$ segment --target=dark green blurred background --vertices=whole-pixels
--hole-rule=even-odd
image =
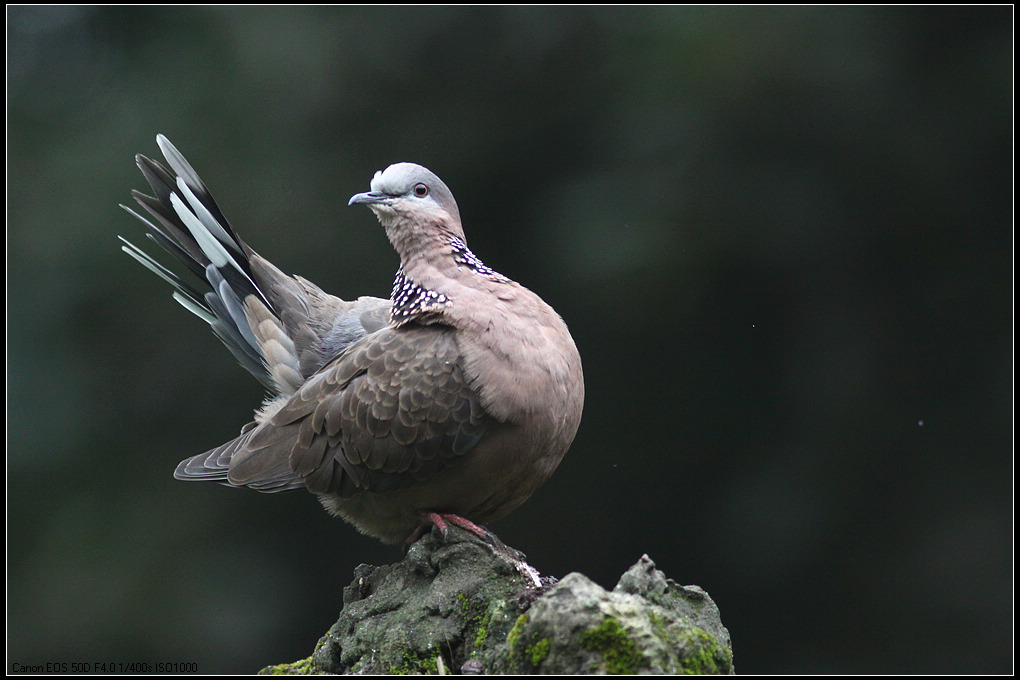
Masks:
[[[196,661],[204,672],[243,672],[307,656],[335,618],[356,564],[395,562],[401,554],[328,517],[308,493],[268,495],[173,481],[176,462],[234,437],[263,394],[202,323],[171,301],[168,287],[119,251],[118,233],[140,242],[141,226],[116,206],[145,185],[132,160],[136,152],[159,157],[154,135],[164,132],[194,164],[243,238],[277,265],[344,297],[388,294],[397,260],[372,214],[345,202],[392,161],[420,161],[442,176],[458,198],[471,247],[486,263],[537,291],[567,319],[585,362],[587,401],[580,433],[556,475],[528,504],[492,528],[548,575],[581,571],[607,587],[645,552],[674,580],[708,589],[732,634],[737,670],[744,673],[1010,672],[1013,653],[1012,15],[1006,8],[188,8],[8,7],[8,553],[8,663]]]

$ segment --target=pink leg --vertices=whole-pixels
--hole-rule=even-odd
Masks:
[[[405,542],[408,547],[420,538],[430,525],[434,525],[439,529],[444,541],[448,540],[449,524],[462,528],[477,536],[486,542],[495,554],[508,561],[520,573],[526,576],[535,588],[542,588],[543,584],[538,572],[526,562],[524,554],[506,545],[494,534],[490,531],[461,516],[455,514],[426,511],[420,513],[421,523]]]
[[[495,537],[490,531],[459,515],[447,513],[438,513],[429,511],[421,513],[422,523],[409,537],[406,542],[410,544],[422,536],[427,527],[431,524],[437,527],[445,540],[447,540],[449,531],[448,524],[460,527],[474,534],[489,543],[493,543]]]

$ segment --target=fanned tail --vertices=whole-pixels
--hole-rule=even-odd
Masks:
[[[147,236],[193,272],[208,290],[199,290],[121,236],[122,250],[174,287],[174,299],[209,324],[216,335],[244,367],[270,389],[276,388],[261,349],[247,318],[243,301],[252,294],[269,309],[273,309],[265,294],[255,282],[249,259],[254,253],[236,234],[203,182],[188,162],[164,135],[157,135],[157,142],[173,172],[161,164],[139,154],[135,160],[156,196],[150,196],[137,191],[132,192],[134,199],[148,213],[148,217],[126,206],[120,206],[145,224],[148,230]]]
[[[240,479],[235,457],[245,461],[251,454],[247,447],[252,432],[331,359],[366,336],[388,324],[391,301],[367,296],[349,302],[328,294],[300,276],[288,276],[259,255],[240,239],[194,169],[164,135],[157,135],[157,143],[170,167],[138,154],[135,161],[154,192],[152,196],[136,191],[131,193],[143,212],[121,206],[145,225],[146,235],[194,274],[195,283],[191,283],[121,236],[122,250],[172,286],[174,299],[208,324],[239,362],[272,392],[256,418],[237,439],[182,462],[175,472],[176,479],[219,482],[230,485],[244,485],[267,493],[305,487],[304,481],[290,469],[284,456],[261,462],[256,477]]]

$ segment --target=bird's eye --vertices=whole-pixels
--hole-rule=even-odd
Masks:
[[[418,197],[424,197],[428,195],[429,191],[428,187],[422,183],[418,183],[413,187],[414,194]]]

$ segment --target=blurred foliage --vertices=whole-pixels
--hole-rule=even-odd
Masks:
[[[116,206],[144,185],[131,156],[159,154],[153,136],[165,132],[195,165],[244,239],[278,265],[344,297],[387,294],[397,261],[370,212],[345,206],[388,163],[422,162],[444,178],[457,197],[473,249],[490,265],[542,294],[569,322],[585,363],[587,403],[580,434],[557,474],[527,505],[493,528],[548,575],[582,571],[607,587],[644,552],[673,579],[704,586],[721,607],[740,673],[1003,673],[1012,670],[1013,68],[1012,7],[389,7],[7,7],[8,668],[50,662],[197,662],[202,672],[244,672],[306,656],[340,610],[340,592],[357,564],[392,562],[399,555],[325,515],[308,493],[271,496],[172,481],[176,461],[232,438],[262,395],[201,323],[174,304],[165,285],[119,252],[118,233],[138,242],[139,227]]]

